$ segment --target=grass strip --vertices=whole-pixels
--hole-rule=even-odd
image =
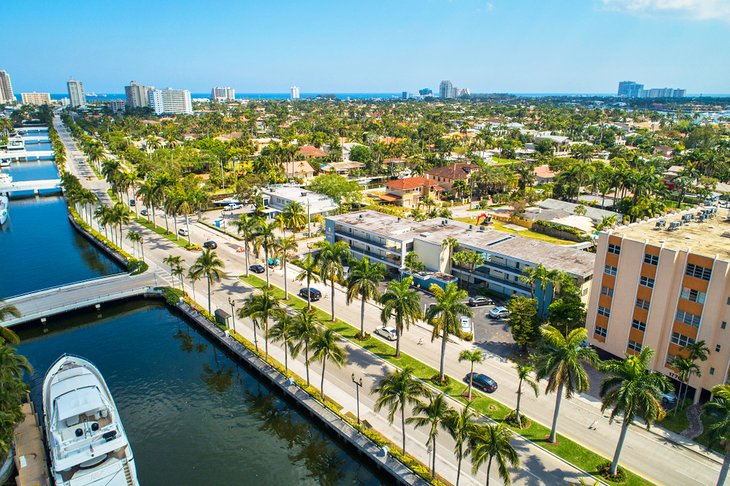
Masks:
[[[431,380],[439,371],[403,352],[398,360],[394,356],[395,348],[372,336],[363,341],[355,339],[360,329],[339,319],[334,322],[330,320],[330,314],[312,306],[316,315],[326,327],[334,330],[354,344],[368,350],[382,359],[400,368],[411,366],[418,378],[428,382],[451,397],[464,404],[468,401],[462,395],[466,393],[467,385],[450,377],[446,385],[435,384]],[[607,463],[608,459],[559,434],[557,442],[553,444],[547,441],[550,431],[549,427],[531,420],[528,427],[520,429],[507,424],[512,430],[572,464],[599,478],[599,467]],[[474,408],[497,422],[502,422],[513,409],[477,391],[473,390]],[[601,481],[614,485],[644,486],[654,484],[626,469],[626,480],[622,482],[614,482],[601,478]],[[265,288],[266,282],[258,276],[250,275],[249,277],[241,276],[241,280],[260,290]],[[296,310],[306,309],[308,302],[290,293],[290,300],[285,303]],[[284,291],[272,283],[271,288],[274,295],[280,299],[284,299]]]
[[[171,232],[166,231],[165,229],[160,227],[143,217],[139,215],[139,217],[134,218],[136,222],[142,225],[148,229],[153,231],[159,235],[176,244],[184,248],[188,249],[188,243],[186,239],[181,239],[177,238],[175,234]]]

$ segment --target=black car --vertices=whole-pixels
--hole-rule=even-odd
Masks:
[[[265,270],[264,266],[257,264],[249,266],[249,270],[255,273],[260,274],[265,272]]]
[[[210,240],[203,243],[203,247],[209,249],[215,249],[217,248],[217,244],[215,241],[211,240]]]
[[[464,377],[464,381],[468,384],[470,382],[470,378],[472,378],[472,382],[474,387],[482,390],[488,393],[492,393],[497,390],[498,385],[494,380],[486,375],[479,373],[469,373]]]
[[[307,299],[309,295],[309,300],[313,302],[319,300],[322,296],[321,292],[315,288],[303,288],[299,290],[298,294],[302,299]]]

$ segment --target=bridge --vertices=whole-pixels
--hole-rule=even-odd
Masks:
[[[55,194],[62,191],[61,180],[59,179],[49,179],[47,180],[15,181],[8,183],[0,183],[0,194],[5,193],[12,195],[17,195],[17,193],[24,193],[31,192],[35,195],[50,194]]]
[[[7,304],[15,306],[21,313],[20,318],[11,318],[0,323],[2,326],[9,327],[24,323],[45,319],[52,316],[72,311],[95,306],[114,301],[141,296],[154,291],[154,286],[168,284],[153,271],[149,271],[142,274],[134,276],[124,273],[77,282],[19,295],[4,300]]]
[[[13,150],[0,153],[0,161],[6,160],[9,161],[25,161],[48,160],[54,160],[54,150],[37,150],[35,151],[22,149],[24,150]]]
[[[25,126],[27,127],[14,128],[15,132],[22,134],[33,133],[47,133],[49,129],[47,126]]]
[[[23,140],[26,145],[29,144],[46,143],[50,143],[50,139],[48,135],[35,135],[31,136],[29,135],[25,135],[24,137],[23,135]]]

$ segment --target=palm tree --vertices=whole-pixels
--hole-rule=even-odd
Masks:
[[[245,270],[247,278],[249,275],[249,253],[251,249],[251,244],[257,233],[259,221],[257,218],[251,217],[246,214],[242,214],[234,223],[237,229],[238,234],[242,236],[244,240]]]
[[[688,390],[688,383],[693,373],[695,373],[698,377],[701,376],[701,369],[696,364],[697,360],[703,362],[708,359],[710,351],[704,340],[701,340],[696,342],[689,344],[684,348],[687,350],[687,359],[696,366],[689,367],[689,368],[686,378],[686,383],[684,393],[684,397],[678,397],[677,403],[685,400]]]
[[[416,428],[424,426],[429,426],[428,439],[426,445],[430,446],[432,454],[431,476],[435,479],[436,475],[435,467],[436,465],[436,440],[438,436],[439,428],[446,430],[448,418],[453,411],[447,404],[444,393],[434,396],[428,396],[429,402],[425,403],[419,401],[413,408],[413,413],[417,415],[407,418],[405,423],[414,424]]]
[[[312,258],[311,254],[307,254],[307,256],[301,264],[302,271],[295,277],[298,282],[306,281],[307,289],[307,308],[311,310],[311,282],[320,282],[320,278],[318,274],[318,267],[316,261]]]
[[[470,440],[472,470],[475,475],[480,467],[487,461],[487,474],[486,485],[490,485],[490,472],[493,460],[497,460],[499,475],[505,485],[512,484],[508,467],[519,467],[518,453],[511,443],[512,432],[502,423],[498,424],[489,424],[477,426],[471,435]]]
[[[163,263],[169,265],[170,267],[170,273],[172,274],[175,267],[176,266],[181,264],[182,262],[182,257],[180,256],[176,256],[171,254],[164,258],[163,259]]]
[[[266,287],[270,288],[269,271],[269,258],[272,250],[274,239],[274,225],[261,220],[259,221],[256,233],[256,238],[261,246],[264,250],[265,259],[266,281]]]
[[[450,264],[452,261],[454,251],[458,246],[458,241],[454,237],[448,236],[443,240],[442,245],[442,251],[445,250],[447,251],[447,256],[446,261]]]
[[[470,377],[468,389],[468,395],[467,400],[471,401],[472,397],[473,377],[474,368],[474,364],[483,362],[485,357],[482,351],[478,349],[472,350],[463,350],[459,355],[458,360],[459,362],[466,361],[470,362]]]
[[[130,230],[127,235],[127,239],[133,243],[133,246],[135,257],[137,253],[137,246],[139,245],[141,249],[142,247],[143,237],[139,232],[134,230]],[[142,248],[142,260],[144,262],[143,250]]]
[[[297,250],[298,246],[294,237],[290,236],[291,237],[282,237],[278,238],[274,241],[273,250],[275,256],[281,259],[281,263],[283,268],[284,278],[284,289],[285,295],[284,300],[289,300],[287,270],[287,262],[290,254],[294,254]]]
[[[601,365],[601,370],[609,375],[602,380],[600,394],[602,401],[601,412],[613,406],[609,421],[613,422],[618,415],[624,415],[618,442],[608,474],[617,475],[619,460],[627,432],[635,418],[642,418],[648,430],[652,423],[663,419],[665,415],[661,402],[662,394],[671,387],[669,380],[665,375],[651,371],[651,362],[654,352],[651,348],[645,346],[638,355],[627,356],[623,361],[613,360],[606,361]]]
[[[397,333],[395,358],[400,358],[400,342],[401,336],[405,330],[409,328],[411,324],[415,324],[422,316],[421,309],[421,301],[420,294],[411,288],[413,277],[408,277],[400,281],[393,281],[389,282],[385,293],[380,297],[379,301],[383,306],[381,313],[381,321],[385,327],[390,318],[394,318]]]
[[[184,268],[181,264],[177,264],[172,267],[171,271],[171,275],[179,279],[181,287],[181,290],[184,290],[184,281],[183,283]]]
[[[553,420],[549,442],[556,442],[557,425],[563,390],[567,399],[571,399],[574,393],[583,393],[589,389],[589,379],[583,363],[593,364],[599,361],[594,349],[581,345],[587,338],[587,332],[585,328],[574,329],[566,337],[557,329],[549,325],[544,325],[541,329],[543,340],[542,348],[536,358],[538,378],[547,378],[546,393],[556,392],[556,400]]]
[[[190,275],[197,277],[204,277],[207,281],[208,303],[208,313],[212,314],[211,301],[211,287],[214,282],[219,282],[225,274],[222,269],[225,267],[224,262],[218,257],[216,252],[206,248],[193,264],[190,268]]]
[[[276,319],[286,312],[281,306],[279,300],[268,287],[260,293],[253,294],[245,300],[237,315],[242,318],[248,317],[257,322],[263,323],[265,342],[265,356],[268,361],[268,324],[270,319]]]
[[[419,380],[415,377],[413,367],[407,366],[401,370],[397,370],[387,373],[378,383],[373,386],[372,391],[378,395],[375,404],[374,411],[379,412],[384,406],[388,408],[388,420],[392,424],[396,412],[400,409],[401,414],[402,436],[402,454],[406,455],[405,407],[410,405],[415,407],[419,402],[419,398],[429,394],[427,387]]]
[[[446,428],[455,442],[455,454],[457,458],[457,473],[456,486],[459,485],[462,461],[469,447],[469,439],[475,430],[477,415],[473,408],[473,402],[469,401],[460,411],[452,410],[446,418],[445,422]]]
[[[294,328],[292,334],[292,338],[296,344],[292,348],[292,357],[296,358],[300,351],[304,350],[304,359],[306,374],[306,385],[310,386],[309,371],[309,348],[313,339],[319,331],[321,324],[315,313],[312,309],[306,309],[297,314],[294,318]]]
[[[530,364],[520,364],[518,363],[515,368],[517,372],[519,381],[518,383],[517,398],[515,413],[515,418],[516,422],[520,428],[522,427],[521,416],[521,407],[522,387],[523,383],[528,385],[534,392],[536,397],[539,395],[539,387],[537,382],[531,378],[531,375],[534,371],[534,366]]]
[[[315,245],[319,250],[315,257],[320,270],[321,277],[325,280],[329,280],[331,291],[331,320],[335,323],[335,281],[343,281],[345,275],[343,262],[350,260],[350,248],[349,244],[343,241],[339,241],[332,243],[323,239]]]
[[[294,318],[285,312],[278,316],[277,316],[273,325],[268,331],[268,337],[274,342],[281,342],[285,353],[285,372],[288,372],[288,358],[289,350],[292,349],[295,343],[294,338],[294,333],[295,323]]]
[[[366,335],[364,329],[365,303],[369,299],[378,299],[380,295],[378,284],[384,279],[385,268],[383,264],[379,263],[371,264],[368,257],[363,256],[361,260],[352,262],[349,277],[347,283],[346,301],[348,305],[354,301],[359,296],[361,300],[360,332],[358,338],[365,339]]]
[[[459,289],[454,283],[448,283],[444,290],[436,284],[431,285],[430,291],[436,297],[436,303],[431,306],[427,311],[425,317],[427,321],[433,325],[432,341],[441,335],[442,339],[440,363],[439,376],[438,378],[440,382],[444,382],[444,368],[446,345],[449,334],[455,334],[459,332],[461,315],[471,317],[473,311],[463,302],[468,296],[466,291]]]
[[[10,317],[18,318],[21,317],[21,313],[17,307],[11,304],[8,304],[0,298],[0,323]],[[15,332],[4,326],[0,325],[0,345],[3,340],[11,344],[16,344],[19,342],[19,338]]]
[[[708,429],[711,443],[723,445],[725,452],[723,462],[716,486],[724,486],[726,482],[730,468],[730,385],[715,385],[711,390],[713,398],[705,405],[710,422]]]
[[[346,363],[347,353],[345,349],[338,344],[340,340],[335,331],[331,329],[325,329],[315,334],[311,342],[312,356],[310,361],[318,361],[322,363],[322,369],[320,389],[320,395],[323,402],[325,402],[324,386],[325,372],[326,364],[328,360],[332,361],[337,367],[341,367]]]
[[[292,201],[285,206],[282,212],[283,219],[287,227],[291,229],[292,231],[297,232],[304,228],[307,224],[308,220],[307,213],[305,209],[301,203],[294,201]]]
[[[701,375],[701,371],[698,365],[688,358],[677,355],[670,360],[670,364],[676,371],[679,382],[679,387],[677,395],[677,399],[672,413],[676,413],[683,401],[682,395],[683,391],[683,388],[688,387],[688,382],[691,375],[695,373],[699,376]]]

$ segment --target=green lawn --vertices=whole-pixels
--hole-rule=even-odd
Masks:
[[[508,224],[494,219],[488,228],[533,239],[539,240],[554,244],[563,245],[571,245],[577,243],[573,241],[565,240],[526,229],[523,231],[519,231],[505,226]],[[476,224],[477,216],[473,217],[455,218],[458,220],[470,224]]]
[[[164,228],[160,227],[149,221],[145,217],[139,216],[141,217],[132,218],[138,223],[160,235],[164,237],[168,240],[179,245],[185,249],[188,245],[188,240],[184,238],[177,238],[174,232],[167,232]]]
[[[394,358],[395,348],[372,336],[364,341],[356,340],[355,336],[359,333],[359,328],[338,319],[335,323],[330,321],[330,314],[314,307],[316,315],[324,324],[355,344],[364,348],[386,361],[398,367],[412,366],[417,377],[429,381],[438,374],[437,370],[402,352],[399,359]],[[546,441],[550,431],[548,427],[533,421],[529,427],[524,429],[511,428],[521,435],[577,466],[595,475],[599,466],[607,462],[607,459],[560,435],[556,444],[551,444]],[[496,421],[502,421],[513,409],[479,392],[475,391],[474,407],[478,410]],[[442,391],[463,403],[467,403],[464,396],[467,386],[459,380],[450,378],[448,384],[443,386],[434,385]],[[634,486],[652,485],[652,483],[628,471],[625,483],[607,482],[611,484],[622,484]],[[247,277],[241,275],[240,279],[257,289],[265,288],[265,280],[254,275]],[[290,293],[290,299],[286,304],[298,310],[306,308],[306,301]],[[272,292],[279,298],[284,298],[284,290],[272,285]]]

